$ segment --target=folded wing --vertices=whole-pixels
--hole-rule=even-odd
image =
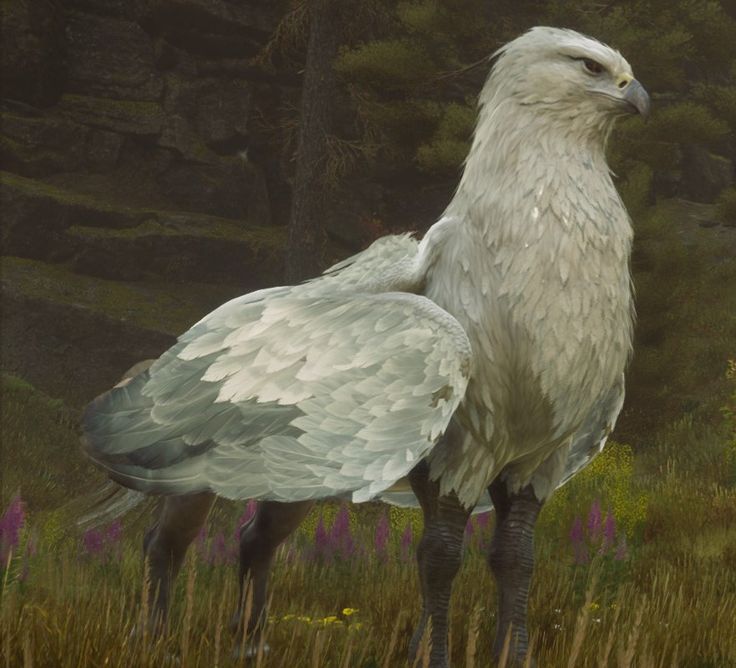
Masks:
[[[351,493],[354,502],[371,499],[407,473],[435,445],[464,394],[471,363],[470,345],[462,328],[454,318],[425,297],[401,292],[320,295],[305,288],[277,288],[259,292],[228,302],[199,322],[153,365],[124,386],[112,390],[88,405],[84,417],[84,442],[87,454],[123,485],[148,493],[178,494],[209,490],[232,499],[254,498],[293,501]]]

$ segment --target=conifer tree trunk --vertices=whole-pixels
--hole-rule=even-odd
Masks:
[[[326,239],[324,226],[325,210],[329,197],[330,186],[327,182],[328,152],[328,138],[332,130],[335,99],[337,86],[333,63],[336,56],[340,37],[340,21],[339,0],[308,0],[310,4],[310,28],[300,110],[300,124],[286,262],[286,283],[294,283],[316,275],[321,271]]]

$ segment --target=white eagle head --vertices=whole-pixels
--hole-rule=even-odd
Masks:
[[[649,97],[643,87],[634,77],[630,65],[619,52],[600,42],[572,30],[547,27],[535,27],[504,46],[496,53],[498,59],[482,91],[480,103],[485,109],[510,104],[520,113],[527,111],[544,116],[546,123],[588,130],[605,137],[616,117],[629,113],[648,114],[650,105]]]

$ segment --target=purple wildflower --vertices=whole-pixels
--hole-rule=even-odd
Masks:
[[[599,500],[595,500],[591,506],[588,517],[587,527],[588,529],[588,533],[591,539],[595,540],[599,537],[602,524],[602,518],[600,504]]]
[[[477,528],[482,531],[488,528],[490,521],[491,512],[485,512],[474,515]]]
[[[571,528],[569,536],[573,549],[575,564],[581,565],[587,563],[589,560],[588,548],[585,539],[582,519],[580,517],[576,517]]]
[[[88,529],[83,535],[82,542],[87,555],[92,556],[99,556],[103,554],[105,546],[104,534],[100,530],[94,529]]]
[[[388,545],[390,533],[390,524],[387,513],[384,511],[379,519],[375,529],[374,544],[376,554],[380,560],[385,561],[388,557]]]
[[[334,552],[338,554],[343,560],[348,560],[354,556],[356,549],[352,534],[351,533],[349,519],[349,512],[346,504],[343,504],[338,512],[332,525],[329,537],[329,541]]]
[[[115,544],[119,542],[122,538],[122,523],[120,519],[115,519],[107,528],[105,532],[105,539],[108,544]]]
[[[600,551],[603,554],[609,551],[615,544],[616,532],[616,524],[614,515],[609,508],[603,527],[603,534]]]
[[[321,513],[315,530],[314,544],[315,542],[315,555],[318,559],[323,558],[327,558],[331,556],[330,543],[329,537],[325,527],[322,514]]]
[[[224,532],[219,531],[215,536],[210,547],[209,554],[210,556],[209,563],[213,565],[221,565],[227,563],[229,560],[229,552],[227,548]]]
[[[13,499],[0,520],[0,567],[4,568],[12,552],[16,551],[20,542],[20,534],[25,522],[25,508],[19,493]]]
[[[409,522],[401,536],[400,543],[401,557],[402,561],[408,561],[411,557],[413,541],[413,535],[412,526]]]
[[[346,505],[342,505],[334,520],[331,528],[330,537],[335,541],[339,541],[345,536],[350,534],[349,519],[349,514]]]

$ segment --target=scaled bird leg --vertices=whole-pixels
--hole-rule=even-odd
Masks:
[[[144,538],[144,559],[148,562],[150,584],[148,593],[149,615],[147,622],[152,631],[157,633],[162,630],[167,618],[170,590],[183,562],[188,547],[199,532],[207,517],[215,498],[214,494],[206,492],[187,495],[166,497],[163,501],[157,521],[147,532]]]
[[[496,479],[488,488],[496,513],[496,527],[492,538],[488,555],[488,562],[496,580],[498,595],[498,621],[492,656],[497,659],[501,654],[510,626],[511,632],[509,657],[512,665],[523,662],[528,649],[527,610],[528,595],[534,564],[534,550],[533,535],[536,520],[543,504],[535,495],[532,487],[528,486],[513,494],[508,491],[505,481]]]
[[[240,595],[238,608],[231,621],[231,628],[241,639],[243,628],[243,616],[246,604],[245,588],[247,583],[251,581],[252,595],[248,625],[248,635],[253,639],[246,651],[249,655],[257,645],[266,614],[267,582],[270,568],[276,549],[300,524],[313,506],[314,501],[305,501],[286,503],[271,501],[259,502],[254,517],[240,529],[240,568],[239,573]],[[236,643],[235,653],[239,652],[240,644]]]
[[[448,614],[452,583],[462,561],[464,531],[470,511],[462,506],[456,496],[439,496],[439,482],[429,481],[429,465],[423,461],[409,473],[409,478],[413,490],[422,508],[424,516],[424,531],[417,550],[420,583],[423,600],[422,617],[409,645],[409,663],[413,666],[427,622],[431,618],[431,637],[430,668],[449,668],[448,641]]]

